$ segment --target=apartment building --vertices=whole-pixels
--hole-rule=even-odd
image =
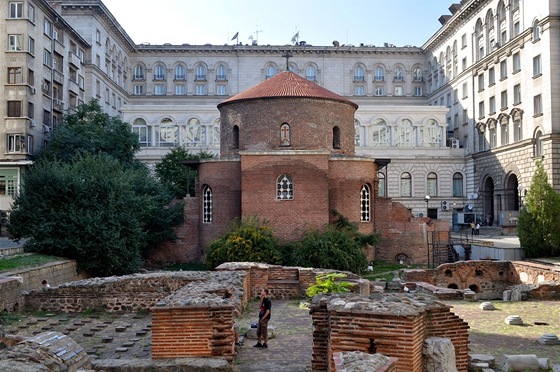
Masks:
[[[219,103],[287,69],[358,104],[355,120],[356,155],[388,160],[378,175],[377,196],[390,197],[406,205],[414,215],[446,219],[454,225],[474,216],[484,221],[503,224],[514,221],[531,178],[535,158],[542,158],[556,188],[560,188],[555,160],[557,127],[551,118],[559,108],[558,89],[558,27],[559,3],[549,0],[530,3],[526,0],[466,0],[442,10],[441,27],[422,47],[385,45],[345,45],[317,46],[301,43],[286,46],[238,45],[161,45],[135,44],[101,0],[23,0],[8,2],[1,10],[6,20],[4,34],[6,48],[0,62],[8,73],[5,85],[4,124],[0,130],[4,152],[0,174],[5,178],[15,172],[16,178],[5,188],[3,210],[17,191],[19,176],[33,160],[33,152],[48,139],[48,131],[66,111],[83,101],[96,97],[110,115],[120,115],[131,124],[143,147],[138,157],[148,163],[155,163],[174,146],[183,146],[192,152],[203,151],[219,154]],[[10,67],[33,70],[35,80],[23,79],[21,84],[10,84]],[[29,117],[29,102],[34,106],[33,117]],[[29,41],[34,40],[34,52],[29,52]],[[27,145],[31,134],[34,147]],[[54,57],[50,64],[47,51]]]

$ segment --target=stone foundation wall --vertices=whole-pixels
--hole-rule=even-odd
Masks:
[[[261,289],[268,288],[270,292],[270,297],[274,299],[299,299],[305,297],[305,292],[309,286],[316,283],[316,278],[318,275],[340,271],[295,267],[289,267],[259,263],[239,262],[229,262],[221,265],[216,268],[217,271],[242,271],[246,273],[248,278],[249,293],[250,297],[259,297]],[[348,275],[344,280],[358,284],[360,277],[350,272],[344,272]],[[355,291],[360,290],[355,287]]]
[[[515,269],[516,272],[515,275],[520,278],[520,282],[527,284],[531,284],[536,285],[542,282],[547,281],[554,281],[560,284],[560,267],[553,266],[540,264],[526,261],[512,261],[511,263]]]
[[[359,351],[372,354],[377,353],[397,358],[396,371],[423,372],[424,362],[422,352],[424,340],[429,337],[446,337],[451,339],[456,351],[458,371],[466,372],[468,365],[468,324],[449,311],[449,306],[439,302],[434,297],[417,295],[376,295],[368,297],[349,295],[317,296],[313,298],[311,309],[313,321],[313,337],[312,370],[335,370],[334,356],[337,352],[352,351]]]
[[[47,280],[51,286],[55,286],[64,283],[82,279],[83,275],[78,274],[77,269],[77,262],[69,260],[64,260],[50,263],[37,267],[21,269],[2,273],[0,280],[0,310],[14,311],[23,307],[25,300],[22,291],[27,291],[40,290],[42,287],[42,281]]]

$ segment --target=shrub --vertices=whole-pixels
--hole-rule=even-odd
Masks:
[[[318,275],[316,278],[316,284],[310,286],[306,291],[306,295],[310,298],[318,294],[323,293],[342,293],[349,292],[353,284],[349,282],[345,281],[336,281],[337,278],[344,278],[348,275],[341,273],[331,273],[329,274]]]
[[[273,264],[277,264],[281,263],[280,254],[276,239],[273,235],[270,227],[266,225],[266,222],[260,222],[258,218],[254,217],[242,221],[236,220],[233,222],[231,230],[225,235],[214,240],[208,247],[208,251],[206,259],[206,265],[210,270],[225,262],[257,262]]]

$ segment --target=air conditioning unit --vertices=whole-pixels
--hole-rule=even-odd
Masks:
[[[43,125],[43,133],[48,134],[51,132],[51,128],[48,126],[44,124]]]
[[[460,147],[459,142],[459,140],[457,139],[451,139],[451,148],[456,148],[456,149]]]
[[[34,128],[36,125],[35,121],[33,120],[29,120],[29,124],[31,128]]]
[[[44,91],[48,90],[49,87],[48,84],[43,83],[41,86],[42,90]]]
[[[443,200],[445,201],[441,201],[441,207],[442,211],[445,211],[450,210],[450,205],[449,201]]]
[[[35,87],[31,87],[29,88],[30,94],[34,95],[35,93],[36,95],[36,89]]]

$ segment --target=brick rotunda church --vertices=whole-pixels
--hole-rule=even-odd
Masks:
[[[185,223],[178,233],[178,242],[158,248],[150,258],[161,261],[199,261],[204,255],[204,247],[218,236],[226,232],[235,218],[257,217],[268,222],[275,236],[284,241],[298,240],[305,230],[323,227],[334,219],[333,209],[359,225],[360,232],[369,233],[379,231],[376,224],[389,231],[396,204],[386,198],[380,203],[376,200],[377,170],[389,163],[388,159],[377,159],[355,156],[354,115],[358,105],[287,70],[217,105],[220,112],[221,157],[188,164],[198,170],[198,179],[195,196],[186,197]],[[411,216],[408,210],[399,204],[403,222],[408,223]],[[425,244],[425,237],[412,234],[412,228],[406,228],[412,240]],[[390,261],[400,252],[398,246],[395,251],[383,249]],[[415,244],[407,244],[407,255],[414,255]],[[414,226],[426,226],[426,221],[421,221]],[[368,259],[374,259],[377,252],[371,252]],[[375,214],[384,215],[375,221]],[[419,261],[412,256],[410,261]]]

